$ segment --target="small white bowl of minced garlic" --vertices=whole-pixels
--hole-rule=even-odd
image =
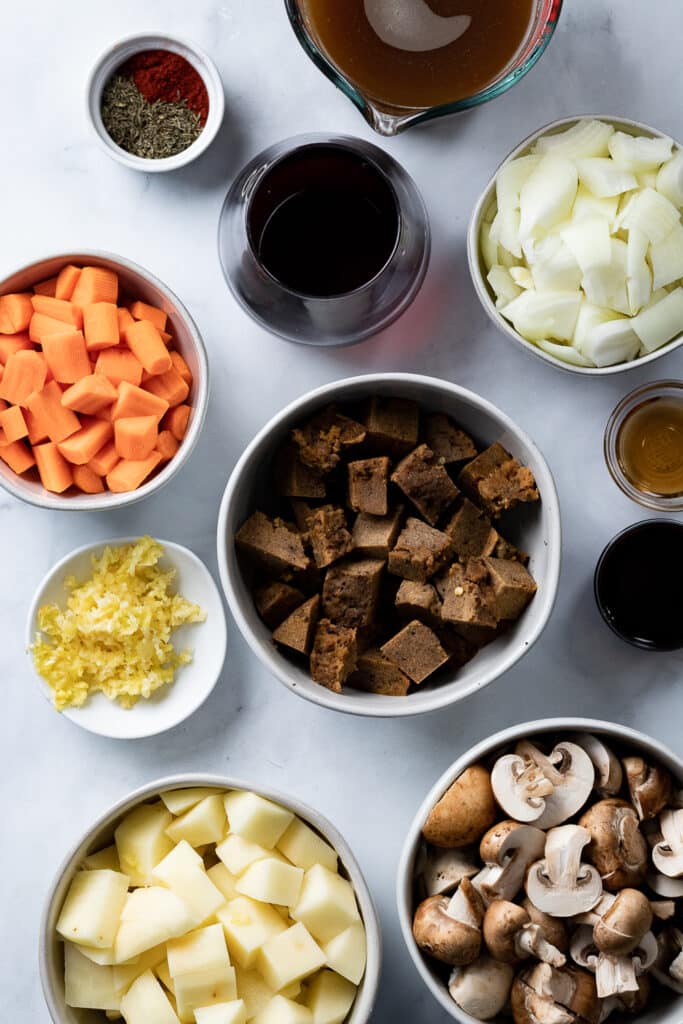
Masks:
[[[111,738],[134,739],[159,734],[186,720],[208,697],[220,676],[225,656],[227,638],[226,623],[220,595],[206,566],[187,547],[149,537],[117,538],[86,545],[65,556],[46,575],[36,591],[27,619],[26,646],[43,693],[59,713],[88,731]]]

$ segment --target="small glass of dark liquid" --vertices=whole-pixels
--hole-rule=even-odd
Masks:
[[[614,538],[602,553],[596,569],[594,583],[596,600],[602,616],[615,633],[633,645],[650,650],[668,651],[683,649],[683,523],[661,519],[641,522],[625,530]]]
[[[238,176],[226,198],[219,225],[219,250],[224,273],[232,292],[246,311],[267,329],[287,339],[310,345],[341,345],[359,342],[387,327],[410,305],[422,283],[429,259],[430,237],[425,206],[411,178],[387,153],[358,139],[315,135],[282,142],[256,157]]]

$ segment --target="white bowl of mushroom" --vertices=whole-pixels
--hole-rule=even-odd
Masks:
[[[618,724],[566,717],[521,724],[500,732],[470,749],[447,770],[428,794],[410,828],[399,866],[397,888],[399,918],[406,945],[425,984],[450,1016],[463,1024],[514,1019],[514,1024],[617,1024],[631,1018],[643,1024],[679,1024],[683,1017],[683,761],[651,738]]]

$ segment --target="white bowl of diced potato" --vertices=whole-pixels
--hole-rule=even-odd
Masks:
[[[359,866],[341,834],[319,813],[285,795],[223,776],[202,775],[168,777],[141,788],[114,806],[97,822],[63,863],[50,890],[41,926],[40,965],[44,995],[54,1024],[96,1024],[117,1018],[131,1024],[360,1024],[369,1021],[379,982],[381,939],[376,911]]]
[[[524,140],[503,162],[482,193],[472,214],[468,234],[468,263],[476,292],[488,317],[514,342],[553,366],[587,376],[604,376],[643,366],[683,345],[683,150],[665,134],[637,121],[601,115],[585,115],[551,122]]]

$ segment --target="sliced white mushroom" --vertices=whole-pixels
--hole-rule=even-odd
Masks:
[[[507,1002],[514,976],[514,971],[511,965],[499,962],[488,956],[484,955],[468,966],[454,969],[451,973],[448,986],[451,997],[462,1010],[476,1019],[485,1021],[494,1019],[503,1009]]]
[[[485,865],[483,869],[472,878],[472,884],[477,889],[486,905],[498,898],[513,901],[522,887],[529,865],[543,855],[546,839],[545,834],[534,826],[522,825],[515,821],[503,821],[491,828],[483,837],[480,844],[480,856]]]
[[[600,739],[592,734],[581,732],[574,735],[574,740],[588,755],[594,767],[595,773],[594,789],[603,797],[614,796],[620,791],[623,781],[623,771],[620,761],[607,745]]]
[[[650,872],[647,876],[647,884],[657,895],[667,899],[677,899],[683,897],[683,878],[678,879],[672,878],[657,872]]]
[[[541,816],[545,809],[545,798],[553,794],[554,786],[546,777],[542,769],[533,761],[527,760],[515,753],[500,757],[495,763],[491,775],[491,783],[496,800],[504,811],[517,821],[525,823],[533,822]]]
[[[570,741],[559,742],[547,757],[536,746],[525,740],[517,745],[515,753],[529,763],[536,766],[553,786],[552,792],[545,798],[545,805],[542,813],[534,822],[538,828],[549,829],[561,824],[580,810],[589,797],[594,785],[595,771],[592,761],[584,749]]]
[[[676,909],[676,904],[674,900],[664,900],[650,901],[650,905],[652,912],[654,918],[661,921],[665,921],[669,920],[674,916]]]
[[[676,928],[670,927],[663,930],[658,937],[658,954],[652,972],[655,978],[662,984],[678,993],[683,994],[683,932]]]
[[[658,871],[669,877],[678,879],[683,877],[683,809],[673,810],[667,809],[661,813],[659,821],[663,840],[655,846],[652,852],[652,859]]]
[[[464,878],[472,878],[481,869],[474,848],[438,849],[431,849],[425,848],[422,854],[419,873],[423,881],[425,890],[427,895],[446,895],[452,893]]]
[[[589,1021],[595,1020],[599,1009],[594,980],[587,972],[574,967],[556,968],[548,964],[540,963],[520,977],[527,988],[555,1007],[555,1013],[561,1010],[570,1012],[572,1023],[578,1019]],[[513,986],[513,1010],[515,992]],[[540,1016],[539,1021],[546,1020]]]
[[[526,889],[529,898],[539,910],[556,917],[569,917],[589,911],[599,903],[603,892],[602,880],[598,871],[593,866],[581,862],[582,849],[590,842],[590,832],[574,824],[550,829],[546,839],[544,858],[532,865],[527,876]]]

